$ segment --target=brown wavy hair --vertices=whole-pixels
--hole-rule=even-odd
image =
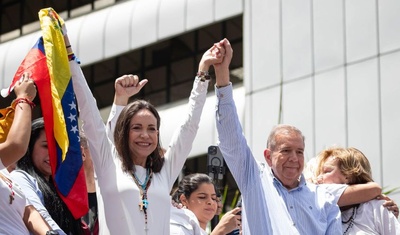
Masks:
[[[319,163],[316,172],[316,176],[320,175],[323,171],[323,166],[326,161],[329,157],[334,156],[338,161],[338,166],[340,171],[348,180],[348,184],[363,184],[369,182],[373,182],[372,175],[371,167],[369,161],[365,155],[359,150],[353,147],[346,148],[338,147],[334,147],[322,151],[317,158]]]
[[[122,111],[117,120],[114,133],[114,140],[115,146],[122,164],[122,170],[130,173],[135,171],[134,167],[134,163],[131,157],[131,153],[129,147],[129,143],[130,121],[140,110],[145,109],[149,110],[155,117],[157,121],[157,131],[160,127],[160,117],[158,112],[154,106],[150,102],[143,100],[136,100],[125,107]],[[164,159],[158,131],[157,138],[158,136],[158,141],[156,149],[147,157],[146,164],[146,168],[150,169],[155,173],[160,172],[161,169],[164,163]]]

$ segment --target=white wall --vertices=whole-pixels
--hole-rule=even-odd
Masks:
[[[267,136],[273,125],[278,124],[280,102],[282,102],[282,115],[281,122],[291,124],[300,128],[306,137],[306,155],[309,160],[324,148],[332,145],[353,146],[364,152],[371,162],[375,181],[390,188],[400,187],[400,174],[398,168],[400,161],[397,147],[400,140],[400,51],[400,32],[397,27],[400,23],[400,1],[393,0],[385,1],[362,0],[344,1],[329,0],[325,1],[253,0],[246,0],[244,16],[244,60],[246,97],[245,116],[245,133],[255,154],[262,160]],[[400,193],[390,195],[395,201],[400,202]],[[283,85],[281,90],[280,83],[282,78]],[[282,101],[279,100],[282,90]]]

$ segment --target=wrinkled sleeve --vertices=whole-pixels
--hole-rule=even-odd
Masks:
[[[106,128],[107,135],[109,139],[113,144],[114,142],[114,136],[113,136],[117,120],[122,111],[125,106],[122,106],[113,104],[111,108],[109,116],[107,121]]]
[[[166,167],[167,172],[169,181],[169,188],[171,189],[183,166],[192,148],[193,142],[197,133],[202,112],[206,99],[207,90],[209,82],[208,80],[202,82],[197,76],[194,81],[193,87],[191,91],[188,103],[188,110],[186,114],[183,122],[174,133],[172,137],[167,150],[165,154],[165,159],[166,161],[164,167]]]
[[[342,223],[340,210],[338,206],[337,205],[337,200],[335,196],[327,191],[326,192],[326,199],[325,208],[327,216],[326,215],[327,221],[327,229],[325,234],[328,235],[333,235],[342,234]]]
[[[22,190],[25,195],[29,205],[33,205],[40,214],[53,230],[57,230],[60,234],[64,235],[65,234],[60,228],[57,223],[53,220],[43,203],[43,197],[35,179],[26,173],[19,170],[15,170],[11,172],[12,179],[20,186]]]
[[[197,218],[193,212],[187,209],[179,209],[172,206],[171,207],[170,229],[170,235],[199,235],[203,234],[203,230],[200,228],[199,223]]]
[[[372,205],[371,211],[375,211],[374,212],[375,227],[377,228],[377,232],[379,232],[379,234],[392,235],[396,235],[400,234],[400,226],[399,222],[392,212],[386,209],[383,205],[384,201],[380,200],[372,200],[370,204]]]
[[[320,184],[321,187],[325,188],[327,192],[331,193],[334,197],[334,203],[338,204],[338,201],[348,186],[347,184]]]
[[[78,103],[80,118],[83,122],[83,129],[88,140],[89,146],[96,172],[97,178],[102,178],[107,177],[104,170],[113,165],[113,156],[112,154],[114,150],[112,143],[108,138],[105,125],[98,109],[96,101],[89,88],[79,64],[75,61],[70,61],[70,66],[74,90]]]
[[[217,96],[216,105],[216,124],[218,133],[219,147],[227,164],[235,179],[241,191],[246,190],[251,187],[255,186],[259,187],[259,182],[254,182],[254,180],[259,180],[259,167],[257,162],[256,162],[244,136],[233,97],[233,90],[232,83],[228,86],[220,88],[215,88],[216,98]]]

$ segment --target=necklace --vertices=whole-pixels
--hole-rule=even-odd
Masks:
[[[349,223],[348,227],[346,229],[343,234],[343,235],[347,234],[349,230],[353,227],[354,223],[355,216],[359,205],[358,205],[354,207],[353,208],[353,209],[351,217],[346,221],[343,221],[342,219],[342,223],[345,224]]]
[[[13,186],[12,181],[2,174],[0,172],[0,177],[7,185],[10,189],[9,202],[10,206],[12,204],[15,198],[14,199],[15,194],[13,190]]]
[[[146,234],[148,229],[147,226],[147,221],[148,223],[147,216],[147,211],[149,203],[148,204],[147,195],[147,191],[151,183],[151,181],[153,173],[151,169],[147,167],[146,172],[146,177],[143,183],[142,183],[134,172],[132,172],[133,178],[136,185],[138,186],[140,194],[139,210],[142,211],[143,211],[145,218],[145,225],[144,229],[146,232]]]

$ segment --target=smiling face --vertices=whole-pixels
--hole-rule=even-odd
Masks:
[[[182,193],[181,198],[181,203],[194,213],[199,221],[201,227],[204,229],[209,221],[215,216],[217,208],[217,198],[214,185],[210,183],[201,183],[197,189],[191,193],[191,194],[187,199]]]
[[[130,122],[129,141],[129,149],[131,153],[132,159],[135,165],[140,165],[145,167],[147,157],[157,148],[158,141],[157,118],[147,109],[141,109],[133,116]]]
[[[304,140],[301,134],[291,131],[282,131],[275,134],[274,146],[273,148],[264,150],[264,154],[265,158],[268,164],[272,169],[274,174],[281,182],[285,187],[289,189],[297,187],[299,182],[299,178],[303,170],[304,166]]]
[[[45,132],[46,131],[42,130],[33,146],[32,157],[33,163],[36,168],[42,173],[44,177],[48,179],[51,175],[51,169],[49,159],[48,146],[46,137]]]
[[[339,160],[335,157],[333,156],[329,156],[323,164],[321,173],[318,177],[318,183],[331,184],[335,184],[333,183],[340,184],[344,184],[348,183],[348,181],[344,174],[340,171]]]

